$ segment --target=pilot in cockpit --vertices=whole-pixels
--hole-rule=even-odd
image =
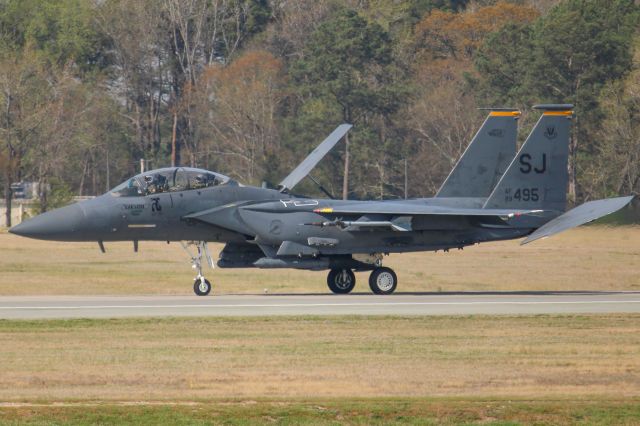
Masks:
[[[145,175],[144,179],[147,186],[147,192],[151,194],[158,193],[166,192],[168,190],[167,179],[164,175],[158,173],[153,175]]]
[[[199,174],[195,177],[194,188],[203,188],[209,186],[208,182],[208,178],[207,175],[203,174]]]

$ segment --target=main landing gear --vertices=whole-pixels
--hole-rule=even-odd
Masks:
[[[395,273],[391,268],[379,266],[375,268],[371,273],[369,280],[369,285],[372,292],[376,294],[383,295],[391,294],[396,290],[398,280]],[[336,294],[347,294],[351,292],[355,286],[356,282],[355,276],[351,269],[332,269],[329,273],[327,279],[327,283],[330,290]]]
[[[211,292],[212,286],[210,282],[203,276],[202,269],[202,257],[204,255],[210,267],[213,268],[214,264],[208,249],[207,243],[203,241],[197,242],[189,242],[185,243],[181,242],[183,248],[191,258],[192,268],[198,272],[193,285],[194,293],[199,296],[206,296]],[[190,246],[196,246],[197,253],[194,255],[189,249]]]
[[[329,288],[333,293],[338,294],[347,294],[351,292],[355,286],[356,282],[355,276],[351,269],[332,269],[329,273],[327,279],[327,283]]]
[[[369,278],[369,285],[373,293],[383,295],[393,294],[397,286],[397,277],[395,273],[391,268],[385,267],[379,267],[373,270]]]

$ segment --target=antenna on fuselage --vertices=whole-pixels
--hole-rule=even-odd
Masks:
[[[315,183],[318,188],[326,195],[331,199],[336,199],[336,197],[331,193],[318,181],[310,174],[307,176],[311,181]]]

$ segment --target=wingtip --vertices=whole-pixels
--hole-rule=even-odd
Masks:
[[[530,236],[526,238],[522,241],[520,243],[521,246],[524,245],[534,242],[538,240],[545,239],[549,237],[548,235],[544,235],[540,236],[536,236],[533,238]]]

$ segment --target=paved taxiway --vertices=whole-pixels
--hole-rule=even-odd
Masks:
[[[368,294],[336,295],[324,294],[290,295],[215,295],[207,297],[185,296],[28,296],[0,297],[0,319],[77,318],[101,318],[167,316],[262,316],[285,315],[459,315],[482,314],[564,314],[587,313],[640,313],[640,292],[524,292],[520,293],[441,293],[397,294],[389,296],[379,296]]]

